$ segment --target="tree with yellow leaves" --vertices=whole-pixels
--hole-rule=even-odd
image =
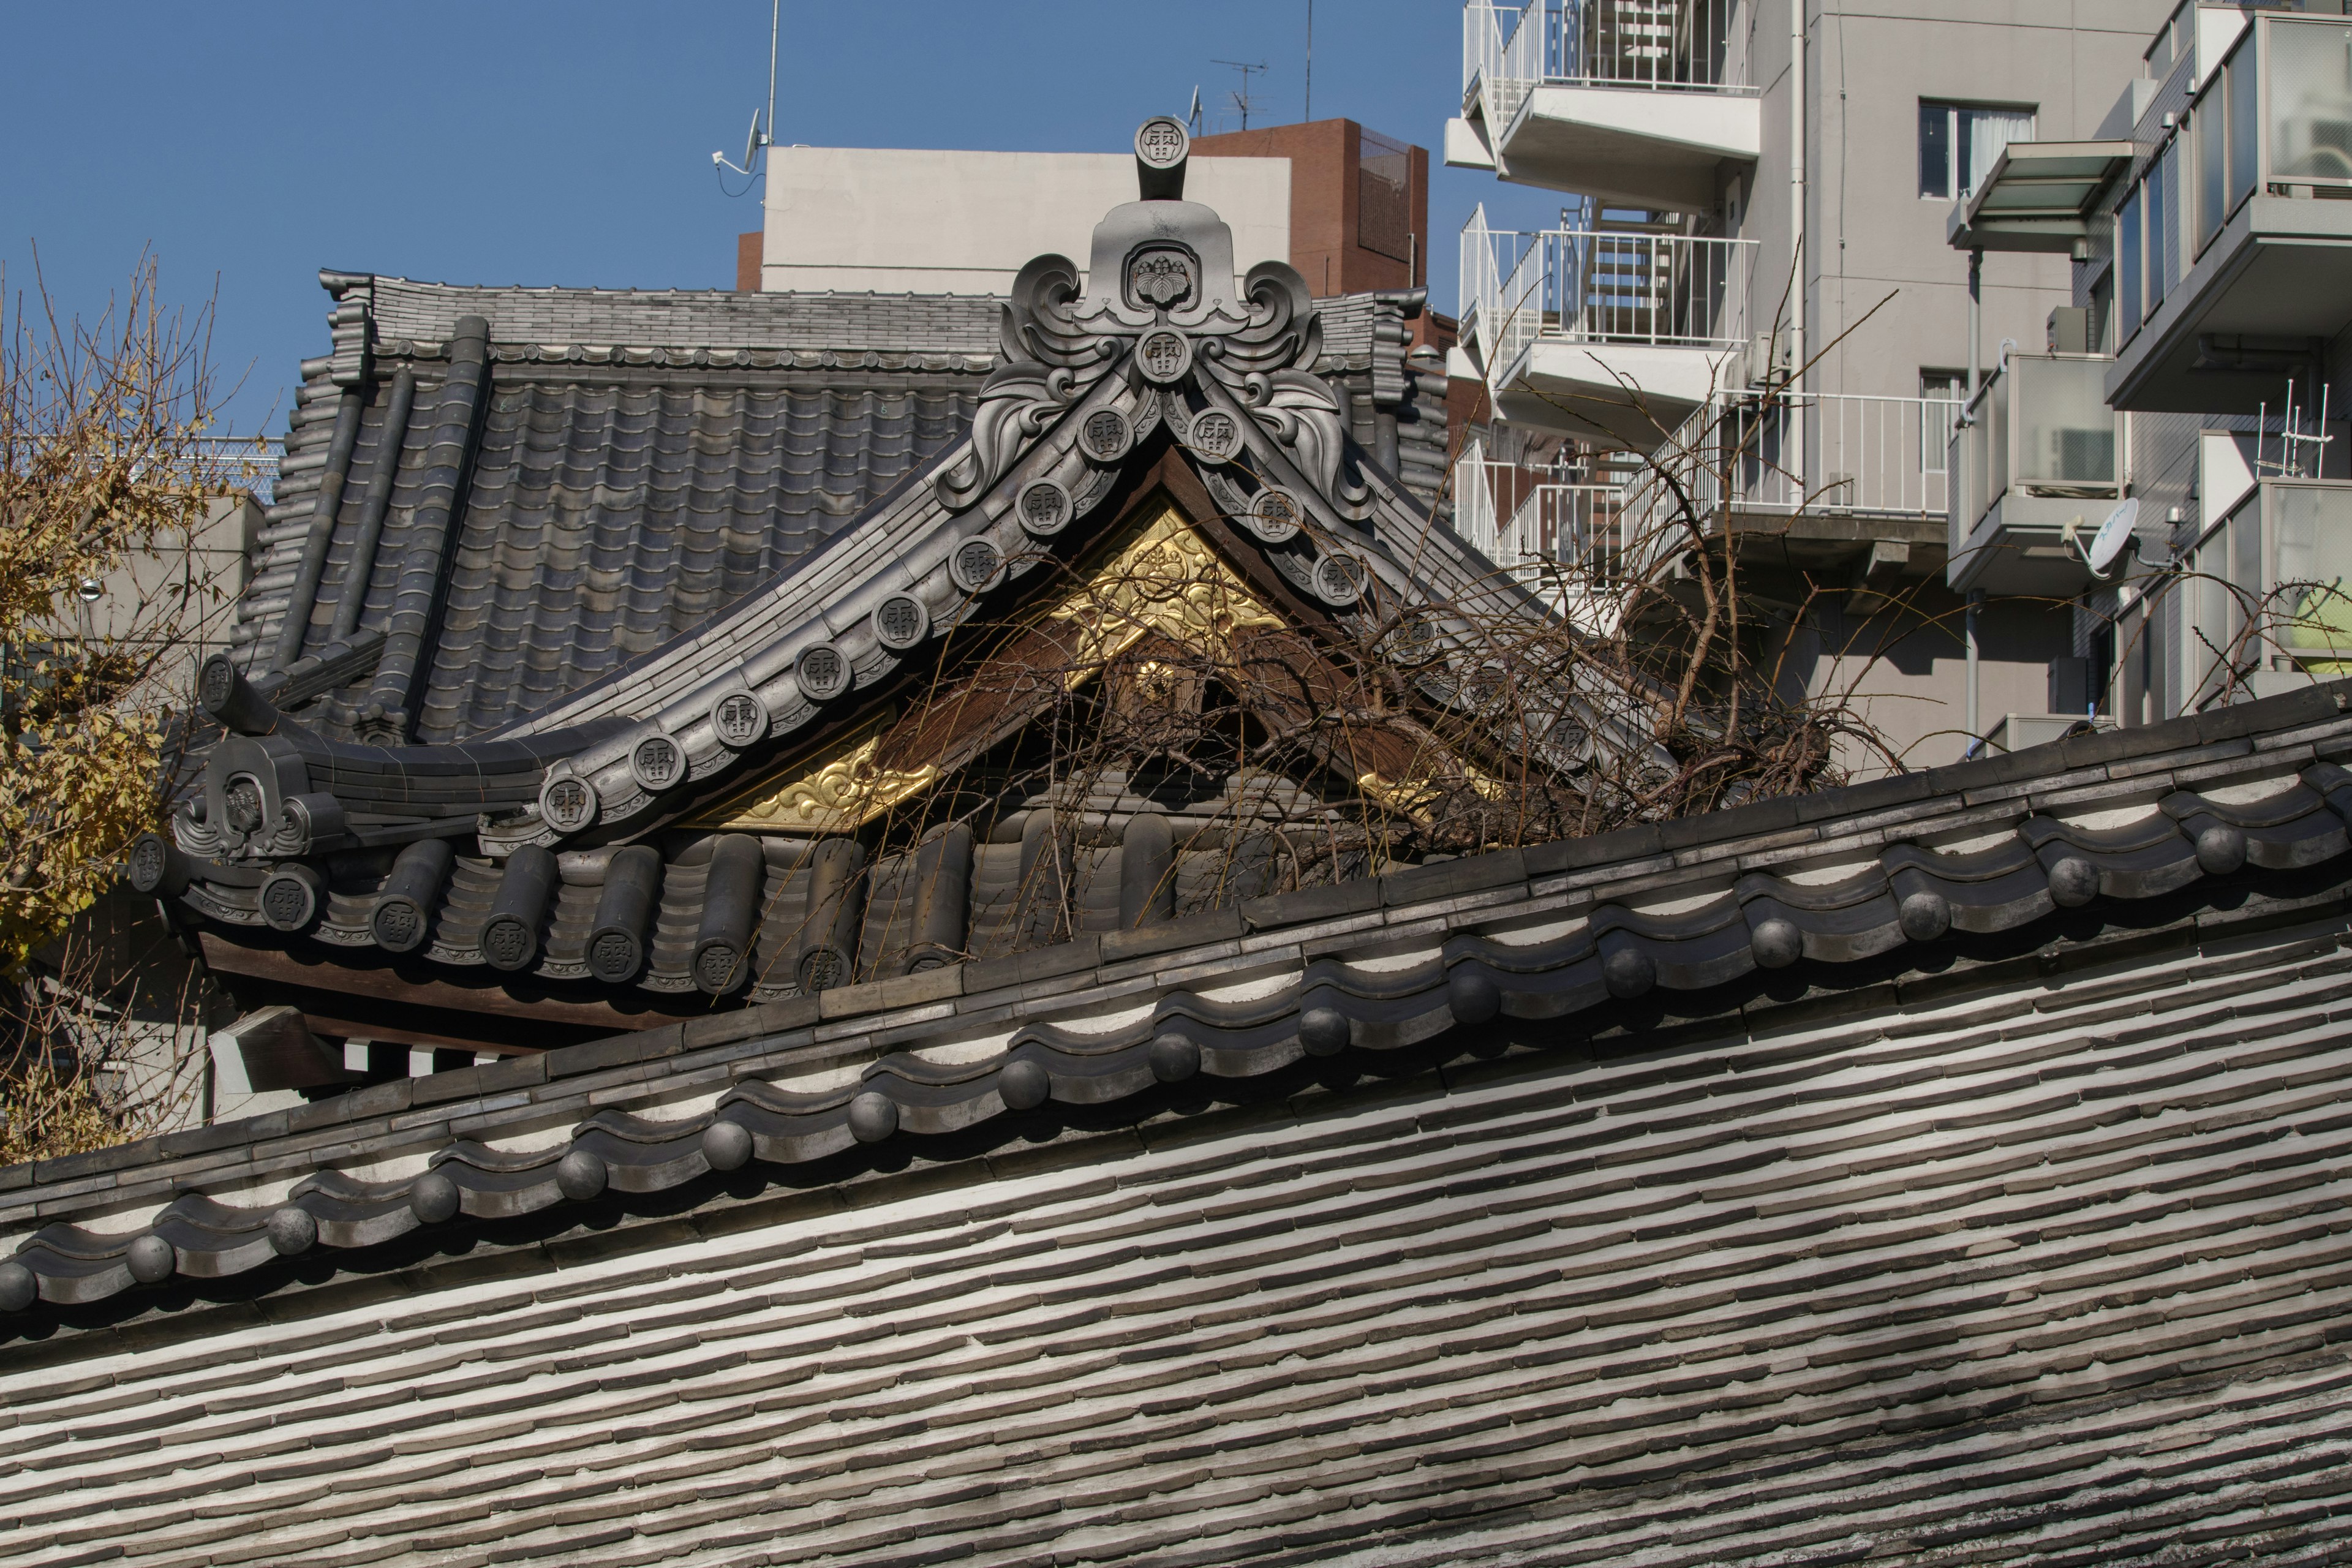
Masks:
[[[203,530],[239,477],[206,461],[205,432],[215,409],[215,384],[206,362],[209,309],[189,317],[163,306],[152,263],[142,263],[123,296],[93,324],[59,318],[43,289],[27,303],[0,288],[0,967],[7,983],[5,1062],[0,1062],[0,1143],[15,1152],[55,1153],[136,1130],[92,1107],[91,1042],[121,1022],[103,999],[124,977],[100,973],[94,944],[65,940],[70,923],[108,889],[126,845],[163,818],[188,734],[195,655],[227,614],[236,579],[202,543]],[[42,947],[92,955],[71,975],[37,972],[28,961]]]

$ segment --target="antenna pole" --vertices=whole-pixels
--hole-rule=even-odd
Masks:
[[[1305,106],[1303,113],[1303,121],[1311,121],[1312,44],[1313,24],[1313,0],[1306,0],[1307,23],[1305,76]]]
[[[780,30],[781,0],[772,0],[771,64],[766,127],[763,146],[772,146],[777,77],[778,40]]]

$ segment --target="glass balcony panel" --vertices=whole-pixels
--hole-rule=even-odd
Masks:
[[[2274,182],[2352,182],[2352,26],[2310,19],[2274,17],[2266,19],[2269,87],[2269,178]]]
[[[2116,260],[2119,321],[2118,342],[2127,341],[2143,321],[2143,261],[2141,201],[2137,187],[2124,201],[2117,214]]]
[[[2200,252],[2221,227],[2227,212],[2226,195],[2227,132],[2226,83],[2211,89],[2194,113],[2194,132],[2198,150],[2196,187],[2198,195],[2197,250]]]
[[[2232,212],[2251,195],[2256,184],[2259,149],[2260,104],[2255,81],[2256,49],[2243,41],[2233,52],[2226,68],[2230,131],[2228,211]]]
[[[2278,640],[2311,673],[2327,675],[2352,673],[2352,486],[2278,482],[2264,484],[2275,542],[2276,583],[2273,614],[2279,623]],[[2301,657],[2307,651],[2336,654],[2339,658],[2315,659]],[[2252,517],[2257,509],[2247,507],[2239,515]]]
[[[2116,417],[2104,402],[2104,360],[2012,359],[2004,381],[2014,377],[2017,411],[2014,479],[2020,482],[2047,487],[2112,489],[2117,477]]]
[[[1983,492],[1989,500],[2006,490],[2011,472],[2011,406],[2014,378],[2004,372],[1996,375],[1989,389],[1990,428],[1987,450],[1988,470]]]

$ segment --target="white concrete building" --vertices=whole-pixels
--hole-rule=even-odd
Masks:
[[[1464,7],[1463,112],[1446,130],[1447,162],[1567,195],[1559,227],[1540,233],[1500,233],[1477,215],[1462,237],[1463,353],[1454,369],[1486,384],[1493,416],[1456,492],[1489,496],[1483,543],[1528,568],[1636,532],[1660,504],[1655,462],[1679,463],[1696,502],[1737,539],[1744,591],[1780,640],[1762,654],[1811,693],[1853,689],[1911,764],[1956,761],[1975,739],[2000,747],[2087,713],[2093,683],[2066,605],[2025,574],[1973,613],[1947,568],[1956,545],[1948,445],[1971,374],[2049,351],[2053,310],[2074,304],[2072,243],[1993,256],[1983,264],[1974,348],[1969,262],[1948,233],[1955,205],[1981,185],[2011,144],[2095,139],[2167,11],[2167,0],[1933,0],[1860,16],[1822,0],[1566,0],[1496,5]],[[2092,388],[2092,424],[2108,432],[2105,472],[2064,486],[2065,515],[2095,528],[2120,493],[2116,437]]]
[[[1103,211],[1133,194],[1135,161],[1131,154],[830,148],[778,145],[768,149],[760,285],[762,290],[1004,295],[1023,264],[1042,252],[1057,252],[1085,264],[1091,232]],[[1233,229],[1238,267],[1291,256],[1292,167],[1286,159],[1201,156],[1190,161],[1187,196],[1218,210]]]

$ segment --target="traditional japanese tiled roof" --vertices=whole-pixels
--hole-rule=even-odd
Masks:
[[[796,564],[895,484],[967,435],[982,378],[1000,362],[1003,300],[991,297],[476,287],[329,271],[336,352],[306,363],[278,489],[234,637],[255,677],[308,659],[328,666],[299,679],[310,723],[341,739],[367,728],[378,636],[393,630],[403,576],[422,545],[446,584],[420,649],[423,675],[404,739],[446,744],[497,731],[686,632]],[[1323,343],[1314,370],[1351,389],[1351,436],[1433,502],[1445,455],[1443,403],[1405,360],[1418,292],[1318,301]],[[305,629],[293,638],[285,619],[295,605]]]
[[[25,1477],[0,1502],[27,1560],[405,1562],[910,1561],[1274,1562],[1366,1552],[1397,1563],[1590,1555],[1698,1565],[1862,1553],[1894,1563],[2155,1561],[2186,1536],[2260,1560],[2342,1539],[2352,1482],[2341,1421],[2350,1072],[2337,1015],[2347,982],[2351,722],[2345,685],[1856,787],[1284,897],[1159,931],[1120,933],[357,1093],[251,1121],[0,1173],[0,1225],[30,1238],[0,1280],[22,1338],[0,1351],[0,1436]]]
[[[615,1028],[709,994],[761,1002],[848,978],[1029,944],[1027,922],[995,906],[1029,896],[1034,845],[1016,811],[973,833],[877,850],[824,813],[750,827],[718,808],[761,783],[830,801],[851,763],[816,752],[931,679],[957,627],[1049,609],[1031,603],[1093,552],[1167,547],[1251,603],[1253,623],[1370,642],[1400,606],[1549,626],[1551,612],[1443,527],[1377,448],[1405,446],[1409,294],[1317,302],[1286,264],[1234,271],[1230,229],[1202,205],[1153,198],[1115,207],[1097,231],[1093,266],[1039,257],[1006,300],[882,300],[866,354],[804,368],[803,348],[729,346],[730,338],[842,339],[858,316],[841,300],[447,289],[337,274],[339,352],[314,367],[338,410],[307,494],[248,609],[282,587],[298,611],[266,658],[208,665],[202,700],[233,733],[205,756],[204,788],[132,856],[133,881],[202,927],[215,967],[312,988],[341,971],[431,964],[460,987],[524,984],[538,1018]],[[1119,918],[1121,879],[1182,885],[1227,855],[1227,824],[1135,798],[1109,805],[1146,845],[1071,858],[1076,899]],[[993,314],[996,355],[965,354],[961,412],[922,416],[927,383],[866,384],[856,419],[841,400],[856,378],[914,376],[907,344],[927,335],[962,353],[983,308]],[[517,331],[649,335],[677,326],[717,345],[515,344]],[[1154,303],[1126,272],[1174,245],[1187,259],[1179,293]],[[919,942],[890,935],[917,907],[951,913]],[[1420,676],[1440,704],[1471,700],[1428,658]],[[957,766],[1003,737],[976,725]]]

